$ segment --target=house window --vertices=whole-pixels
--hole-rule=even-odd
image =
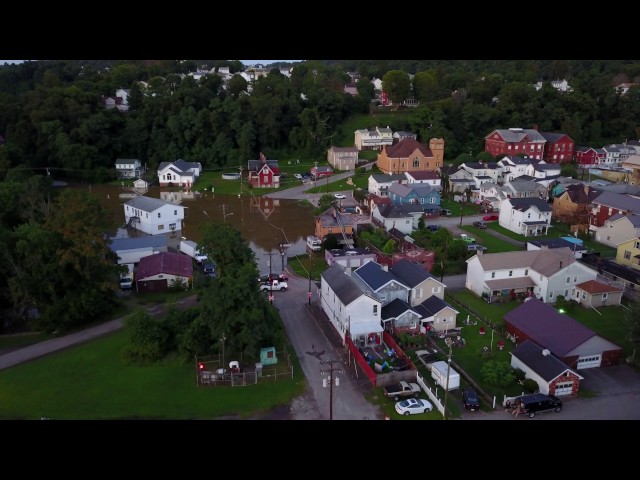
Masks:
[[[531,213],[529,212],[527,216],[528,219],[532,218],[531,217]]]
[[[386,301],[387,298],[386,293],[380,293],[378,297],[379,297],[379,300],[384,301]]]
[[[513,272],[514,271],[510,270],[508,276],[511,277],[512,277]]]
[[[511,150],[512,148],[512,147],[510,144],[508,147],[508,150]]]
[[[440,288],[439,286],[437,287],[433,287],[432,289],[432,293],[438,293],[440,292]]]
[[[577,276],[578,275],[574,276],[574,281],[573,279],[574,283],[577,283]]]
[[[525,269],[524,275],[527,276],[528,274],[528,269]]]
[[[424,204],[424,200],[426,200],[424,198],[420,198],[420,203],[423,204]]]
[[[429,198],[430,202],[428,203],[434,204],[435,202],[435,198],[433,197],[431,197]]]
[[[636,240],[634,246],[635,249],[640,249],[640,241],[638,240]]]
[[[565,298],[568,298],[569,294],[569,291],[567,290],[565,290],[564,295]]]
[[[414,157],[413,164],[413,168],[419,168],[420,164],[419,159],[417,156],[415,159]]]
[[[174,223],[170,224],[169,225],[169,229],[173,231],[176,230],[176,226],[178,226]]]
[[[174,216],[175,216],[179,215],[177,214],[177,210],[174,210]]]
[[[625,250],[624,255],[624,259],[626,260],[630,260],[631,256],[631,252]]]
[[[570,283],[571,277],[567,277],[566,282],[566,283]]]
[[[373,305],[373,315],[376,316],[377,316],[378,310],[378,305]]]
[[[549,299],[552,299],[554,294],[553,290],[552,292],[551,290],[549,293]]]
[[[160,226],[159,224],[157,228],[158,230],[159,231],[165,230],[164,229],[164,225],[160,224]]]
[[[495,272],[491,272],[491,277],[492,279],[495,278]]]
[[[157,218],[161,218],[161,212],[158,212],[157,216],[159,217]]]
[[[582,294],[582,298],[583,300],[586,299],[586,292],[583,291]]]
[[[602,296],[602,301],[606,301],[608,297],[608,293],[603,293]]]

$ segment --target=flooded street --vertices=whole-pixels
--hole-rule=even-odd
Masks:
[[[260,273],[265,274],[269,273],[269,252],[271,252],[272,271],[279,272],[286,263],[286,258],[306,253],[306,236],[313,234],[314,228],[313,207],[303,204],[297,200],[274,199],[263,196],[255,197],[247,193],[241,197],[230,195],[222,195],[209,192],[184,192],[174,189],[156,187],[150,187],[144,195],[153,198],[157,198],[186,207],[182,231],[169,234],[169,246],[176,249],[181,237],[198,242],[201,238],[201,227],[211,222],[232,224],[238,230],[254,252]],[[111,212],[113,225],[112,236],[126,236],[126,230],[122,228],[125,221],[123,204],[135,196],[131,189],[110,185],[73,185],[68,188],[88,190]],[[290,245],[281,251],[280,244]]]

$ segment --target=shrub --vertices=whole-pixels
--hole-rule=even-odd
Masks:
[[[525,391],[529,393],[534,393],[538,391],[539,391],[539,386],[535,380],[528,378],[527,378],[523,380],[522,385]]]
[[[522,382],[524,381],[526,377],[526,373],[522,370],[518,368],[514,368],[513,370],[513,374],[516,381],[518,382]]]

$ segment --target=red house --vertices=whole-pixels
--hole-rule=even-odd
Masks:
[[[624,215],[628,212],[640,214],[640,199],[630,195],[612,192],[603,192],[592,201],[592,206],[589,219],[589,229],[592,231],[598,227],[602,227],[606,221],[616,214],[620,214]]]
[[[567,135],[563,133],[539,132],[536,126],[531,129],[516,128],[502,129],[495,130],[485,137],[485,151],[494,156],[505,154],[510,156],[515,155],[541,160],[542,159],[549,163],[560,163],[569,162],[573,159],[574,151],[574,141]]]
[[[575,147],[575,159],[578,165],[596,165],[600,163],[604,163],[606,156],[606,152],[601,148],[595,149],[591,147]]]
[[[265,156],[261,152],[259,160],[248,160],[248,182],[251,187],[260,188],[278,188],[280,185],[280,181],[279,164],[277,160],[267,160]]]
[[[318,179],[333,175],[333,169],[329,166],[314,166],[310,171],[312,178],[314,177]]]
[[[539,133],[545,138],[546,142],[544,145],[544,161],[548,163],[567,163],[573,161],[575,142],[567,135],[563,133],[543,132]]]

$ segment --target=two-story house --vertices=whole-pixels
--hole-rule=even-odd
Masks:
[[[589,219],[589,213],[593,200],[602,192],[590,186],[579,184],[573,184],[565,186],[563,193],[553,199],[552,219],[570,224],[587,224]]]
[[[407,182],[407,177],[403,174],[371,174],[368,179],[368,192],[376,195],[380,197],[388,197],[389,187],[395,183],[403,183]]]
[[[455,172],[448,175],[449,188],[451,192],[456,193],[461,193],[476,186],[476,181],[471,173],[461,168]]]
[[[570,248],[558,248],[485,254],[478,254],[467,260],[466,288],[491,302],[512,298],[516,295],[534,296],[546,303],[555,303],[557,295],[561,295],[568,299],[574,298],[577,284],[596,279],[597,271],[577,261]]]
[[[636,236],[628,240],[621,243],[617,246],[616,262],[622,265],[628,266],[635,269],[640,270],[640,234],[636,234]],[[639,226],[636,230],[640,230]]]
[[[603,226],[605,221],[617,214],[621,214],[625,215],[627,212],[635,214],[640,214],[640,198],[630,195],[605,191],[594,199],[590,213],[589,230],[593,232],[599,227]]]
[[[616,248],[621,244],[635,238],[640,235],[640,214],[615,214],[604,222],[604,225],[595,229],[595,240],[603,244]]]
[[[426,171],[409,171],[405,172],[406,179],[408,184],[418,183],[419,184],[427,184],[437,188],[441,191],[441,178],[439,174],[434,170],[428,170]]]
[[[359,129],[354,132],[354,145],[359,151],[366,150],[379,150],[386,146],[391,146],[393,143],[392,130],[387,126],[386,128],[382,127],[377,127],[374,129]]]
[[[135,178],[140,176],[141,172],[142,162],[138,159],[117,159],[115,163],[116,170],[118,178],[125,179]]]
[[[504,182],[509,182],[518,177],[524,175],[531,175],[531,172],[526,168],[531,166],[531,160],[527,158],[523,158],[515,155],[510,156],[505,156],[496,163],[502,168],[501,181]]]
[[[340,244],[347,247],[354,245],[354,226],[353,215],[350,213],[342,213],[336,208],[332,206],[321,214],[315,217],[315,226],[314,235],[324,241],[329,234],[335,236]]]
[[[353,278],[350,270],[346,270],[338,264],[334,264],[321,274],[320,287],[320,303],[323,310],[344,344],[347,334],[355,344],[363,346],[369,343],[369,339],[373,338],[375,343],[381,343],[382,332],[381,317],[382,302],[371,293],[363,291]]]
[[[575,142],[567,135],[563,133],[547,132],[539,132],[545,139],[543,160],[548,163],[570,163],[573,159]]]
[[[166,202],[159,199],[142,196],[138,196],[127,201],[124,205],[125,224],[130,227],[151,235],[159,235],[182,230],[182,221],[184,218],[184,211],[185,207]]]
[[[600,163],[600,156],[601,154],[603,159],[606,155],[602,149],[595,149],[591,147],[579,146],[575,148],[574,157],[576,162],[579,166],[583,166],[596,165]]]
[[[372,210],[372,223],[382,228],[387,232],[394,228],[407,235],[417,229],[419,219],[425,214],[422,206],[417,204],[410,204],[396,205],[390,204],[376,205],[374,204]]]
[[[157,170],[160,186],[184,186],[188,188],[196,182],[202,170],[202,165],[198,162],[187,162],[181,159],[174,162],[161,162]]]
[[[622,167],[629,171],[628,180],[629,185],[640,185],[640,155],[635,154],[630,156],[622,162]]]
[[[544,155],[544,146],[546,139],[535,129],[511,128],[507,129],[498,129],[493,131],[485,137],[485,151],[496,157],[501,154],[526,156],[537,159],[542,159]]]
[[[501,179],[502,173],[502,167],[496,162],[488,162],[484,163],[474,162],[468,162],[466,163],[462,163],[460,167],[469,173],[476,179],[476,186],[478,187],[482,183],[489,181],[496,183]]]
[[[337,147],[333,146],[328,150],[327,157],[328,163],[335,169],[343,171],[351,171],[355,170],[358,160],[359,149],[352,147]]]
[[[403,259],[393,264],[389,271],[409,287],[408,303],[412,306],[417,306],[434,295],[444,301],[446,285],[441,282],[433,275],[416,263]]]
[[[527,236],[546,235],[550,226],[552,209],[545,200],[538,198],[509,198],[502,201],[500,206],[499,221],[499,225],[516,233]]]
[[[431,215],[440,213],[440,194],[438,189],[430,185],[424,184],[413,184],[392,184],[389,188],[389,197],[393,205],[420,205],[423,209],[424,213]]]
[[[268,160],[264,154],[260,152],[260,158],[257,160],[248,160],[247,170],[248,168],[248,183],[255,188],[279,188],[280,184],[280,175],[279,160]]]
[[[547,193],[547,188],[536,181],[525,175],[523,175],[512,180],[506,183],[500,188],[499,197],[501,200],[507,198],[545,198]]]
[[[376,163],[379,169],[384,173],[401,173],[414,171],[435,170],[444,164],[444,140],[440,138],[434,138],[430,139],[428,147],[411,138],[407,138],[394,145],[383,147],[377,159]]]

